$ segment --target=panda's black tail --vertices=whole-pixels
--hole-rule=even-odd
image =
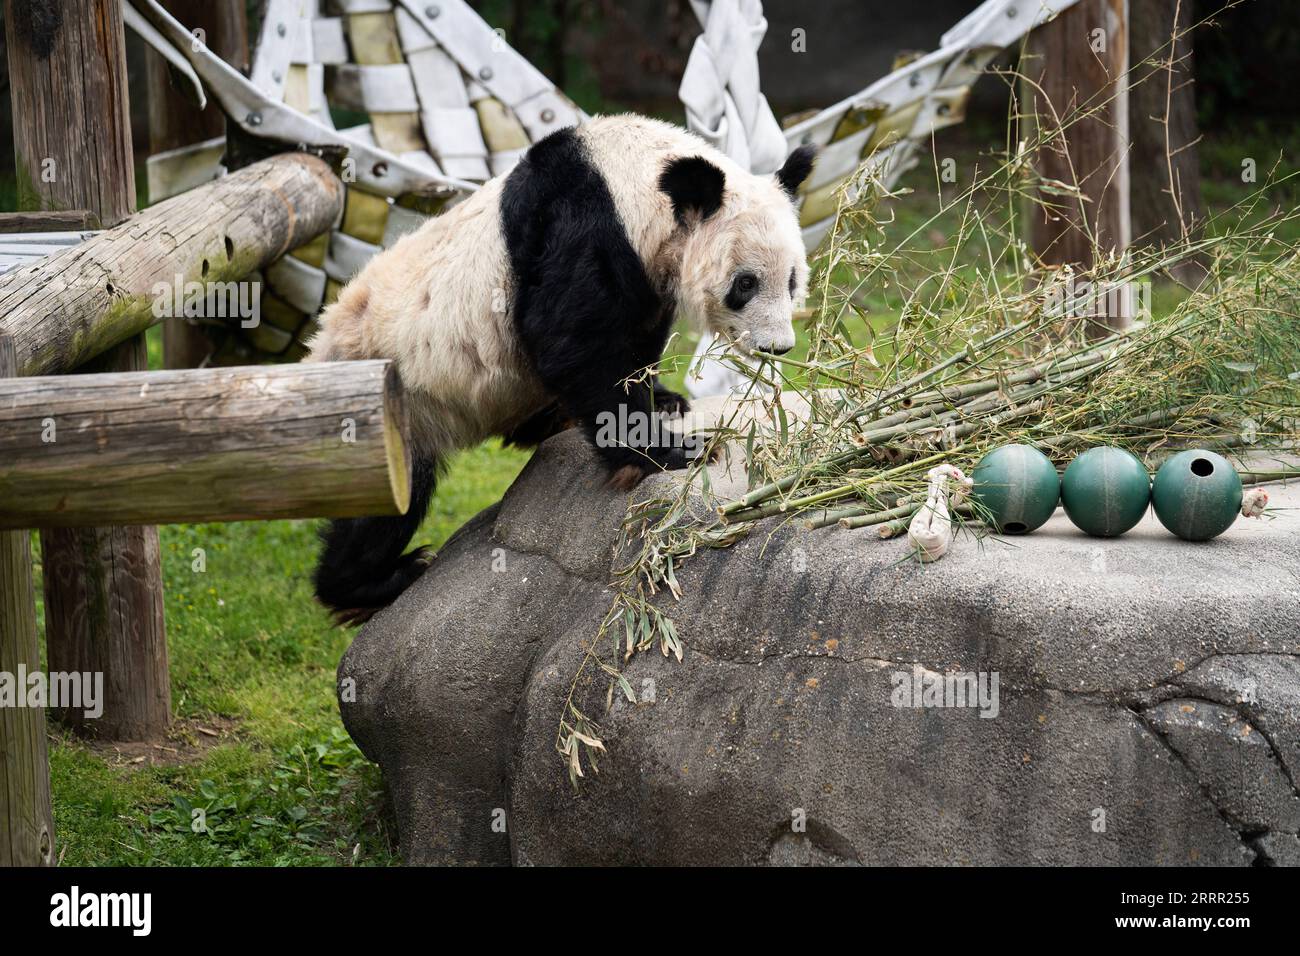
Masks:
[[[322,549],[314,576],[315,595],[339,623],[359,624],[391,603],[422,573],[433,555],[427,547],[403,553],[425,516],[436,484],[437,460],[431,456],[415,456],[412,462],[410,506],[404,515],[396,516],[333,519],[321,530]]]

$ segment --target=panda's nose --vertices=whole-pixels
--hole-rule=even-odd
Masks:
[[[783,355],[791,351],[793,346],[780,347],[774,346],[768,346],[760,350],[777,356]]]

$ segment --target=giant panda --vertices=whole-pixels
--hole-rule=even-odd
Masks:
[[[431,556],[425,548],[403,553],[427,511],[439,468],[451,454],[496,434],[519,442],[540,440],[558,415],[581,423],[611,471],[610,485],[628,490],[652,470],[682,468],[688,463],[681,444],[632,447],[594,440],[600,413],[682,413],[687,401],[653,381],[626,381],[659,361],[675,316],[685,316],[701,330],[721,334],[743,352],[785,353],[795,344],[792,310],[806,290],[808,267],[793,198],[813,166],[814,147],[798,147],[774,175],[753,175],[691,133],[665,122],[624,114],[597,118],[582,126],[556,131],[532,146],[515,168],[372,259],[322,314],[306,360],[325,361],[387,358],[396,363],[408,396],[413,450],[411,503],[404,516],[337,519],[325,526],[315,580],[316,596],[342,622],[360,622],[391,602],[423,571]]]

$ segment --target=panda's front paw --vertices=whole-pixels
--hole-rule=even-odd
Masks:
[[[616,491],[627,492],[636,487],[644,478],[648,472],[648,468],[639,464],[631,463],[622,466],[611,473],[607,483],[608,487]]]
[[[656,382],[653,388],[653,403],[656,412],[664,413],[672,417],[678,417],[690,411],[690,404],[687,398],[663,386]]]
[[[690,435],[681,443],[654,449],[650,452],[659,468],[670,471],[686,469],[701,464],[712,464],[720,458],[721,444],[707,444],[701,436]]]

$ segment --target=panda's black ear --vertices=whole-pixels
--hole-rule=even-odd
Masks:
[[[659,188],[671,198],[674,215],[678,222],[685,223],[691,213],[698,214],[701,220],[707,219],[721,208],[726,179],[722,170],[701,156],[675,158],[667,163],[659,179]]]
[[[792,199],[796,199],[799,186],[806,180],[811,172],[818,151],[816,146],[807,143],[795,149],[775,175],[779,184]]]

